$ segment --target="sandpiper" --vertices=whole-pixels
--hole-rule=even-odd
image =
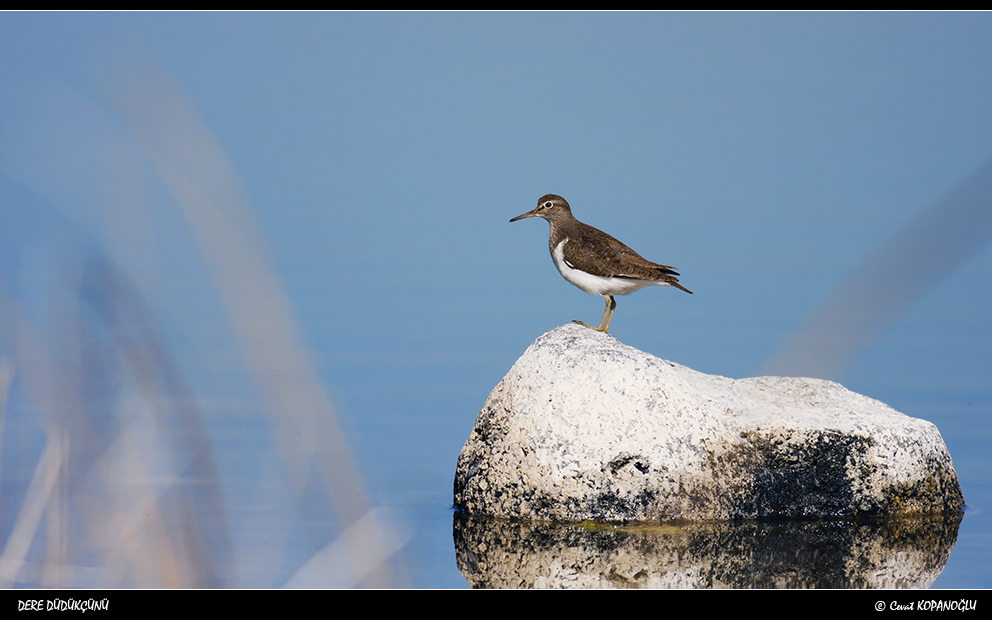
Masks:
[[[531,217],[542,217],[550,223],[549,246],[554,263],[561,275],[570,283],[590,294],[604,296],[606,307],[599,326],[595,328],[581,321],[574,322],[607,334],[616,304],[614,295],[626,295],[645,287],[655,285],[675,287],[691,294],[677,279],[678,274],[672,267],[647,261],[626,245],[609,235],[577,220],[572,214],[568,202],[559,195],[547,194],[539,199],[536,209],[513,218],[509,222]]]

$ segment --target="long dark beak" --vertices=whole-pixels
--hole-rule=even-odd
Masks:
[[[520,215],[508,221],[513,222],[523,219],[537,216],[536,209],[529,212]]]

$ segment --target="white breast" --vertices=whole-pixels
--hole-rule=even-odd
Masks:
[[[564,256],[564,246],[570,240],[566,238],[552,250],[552,257],[556,267],[564,279],[587,293],[595,295],[626,295],[645,287],[655,285],[664,285],[664,282],[622,277],[606,277],[594,275],[577,269],[568,264]]]

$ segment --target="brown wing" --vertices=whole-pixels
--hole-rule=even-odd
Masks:
[[[577,239],[571,240],[576,244],[571,249],[569,262],[575,267],[592,274],[604,277],[626,277],[664,282],[690,293],[688,289],[678,284],[678,273],[673,267],[659,264],[646,260],[626,245],[606,233],[580,222]]]

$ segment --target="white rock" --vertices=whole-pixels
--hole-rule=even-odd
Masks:
[[[591,519],[641,521],[930,513],[961,510],[963,499],[951,459],[935,425],[900,413],[883,403],[852,392],[834,382],[802,378],[762,377],[737,380],[705,374],[655,357],[585,327],[569,324],[545,333],[532,344],[490,394],[459,457],[455,480],[455,506],[470,513],[517,518],[572,521]]]

